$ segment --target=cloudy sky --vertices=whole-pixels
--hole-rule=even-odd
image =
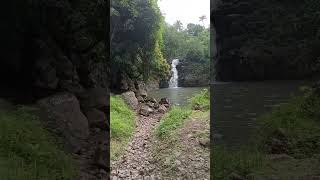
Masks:
[[[209,22],[210,14],[210,0],[159,0],[158,3],[160,7],[161,11],[164,15],[166,20],[169,24],[172,24],[178,20],[180,20],[183,24],[185,28],[188,23],[202,24],[199,20],[200,16],[204,15],[208,18],[204,22],[205,26],[209,28],[210,20]]]

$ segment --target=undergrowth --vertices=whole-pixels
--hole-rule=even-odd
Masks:
[[[66,154],[62,151],[62,147],[58,144],[57,139],[50,135],[42,126],[36,114],[37,109],[23,106],[25,107],[19,107],[15,110],[7,111],[0,111],[0,179],[7,180],[72,180],[76,178],[76,169],[70,156]]]
[[[196,110],[200,110],[207,111],[210,109],[210,97],[209,90],[207,89],[205,89],[198,94],[192,97],[189,101],[190,105],[191,105],[192,109]]]

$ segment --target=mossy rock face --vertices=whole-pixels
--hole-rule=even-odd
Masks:
[[[57,135],[61,134],[63,139],[64,138],[66,143],[66,147],[70,148],[72,152],[76,152],[80,149],[85,142],[84,141],[88,138],[89,134],[89,128],[87,119],[81,111],[79,103],[75,96],[71,94],[63,93],[65,94],[60,94],[43,99],[38,102],[39,106],[43,109],[43,118],[45,122],[53,132],[57,132]]]
[[[40,0],[32,1],[14,1],[2,4],[5,10],[6,18],[4,23],[5,27],[0,35],[7,45],[1,54],[0,71],[0,77],[5,87],[27,90],[27,92],[16,92],[29,96],[39,98],[50,95],[53,92],[64,90],[71,92],[78,93],[79,89],[98,86],[107,87],[108,73],[106,62],[106,46],[104,42],[106,33],[106,21],[105,17],[106,5],[105,1],[94,1],[87,0],[72,2],[67,0],[57,1],[44,1]]]
[[[231,3],[227,0],[223,0],[212,10],[213,24],[216,34],[215,43],[217,50],[215,66],[216,80],[227,81],[257,80],[274,79],[300,79],[308,77],[319,72],[319,64],[317,60],[320,55],[317,51],[320,43],[318,36],[319,17],[314,17],[314,13],[320,9],[319,5],[316,1],[306,0],[292,2],[284,0],[279,1],[255,0],[251,0],[239,1]]]

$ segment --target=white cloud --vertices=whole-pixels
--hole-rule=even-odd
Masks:
[[[178,20],[180,20],[183,24],[185,28],[188,23],[202,24],[199,20],[200,16],[204,15],[208,18],[204,21],[205,26],[209,28],[210,20],[210,0],[159,0],[158,3],[160,7],[162,13],[164,14],[166,22],[170,24],[172,24]]]

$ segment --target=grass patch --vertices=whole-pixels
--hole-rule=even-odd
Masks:
[[[162,120],[156,130],[156,136],[161,139],[164,139],[169,137],[172,133],[172,132],[182,126],[187,118],[191,115],[192,111],[189,109],[185,107],[173,107],[165,116]]]
[[[133,134],[135,126],[135,115],[134,113],[128,106],[120,96],[112,96],[110,99],[110,114],[111,142],[111,159],[113,160],[120,156],[125,149],[127,144],[131,138]]]
[[[224,147],[220,146],[216,146],[213,151],[213,155],[211,161],[212,166],[211,171],[212,176],[213,174],[213,179],[218,180],[228,180],[231,173],[235,173],[245,177],[256,170],[260,169],[263,165],[264,162],[263,155],[261,152],[255,149],[242,149],[236,152],[226,150]]]
[[[65,154],[57,144],[57,140],[44,129],[35,113],[37,109],[26,107],[19,107],[15,110],[11,111],[0,111],[0,171],[1,179],[10,180],[71,180],[76,179],[76,170],[71,158],[69,155]]]
[[[189,103],[187,106],[183,107],[176,106],[171,109],[162,119],[161,122],[157,128],[155,132],[156,136],[162,140],[167,139],[172,136],[173,132],[184,124],[186,120],[192,116],[193,118],[204,119],[205,116],[207,116],[207,112],[210,108],[210,97],[208,89],[204,89],[203,91],[189,99]],[[194,110],[199,110],[206,111],[204,112],[192,111]]]
[[[207,89],[205,89],[202,91],[201,92],[190,99],[189,102],[192,108],[192,109],[197,110],[202,110],[206,111],[210,109],[210,97],[209,90]]]
[[[282,129],[289,141],[289,147],[288,145],[289,154],[295,157],[300,158],[310,157],[320,151],[320,122],[319,120],[320,116],[318,113],[320,101],[320,97],[317,95],[306,94],[305,96],[297,97],[291,100],[290,104],[283,105],[278,108],[274,110],[270,113],[263,116],[260,119],[262,126],[259,136],[261,145],[270,137],[273,135],[274,130],[278,129]]]

